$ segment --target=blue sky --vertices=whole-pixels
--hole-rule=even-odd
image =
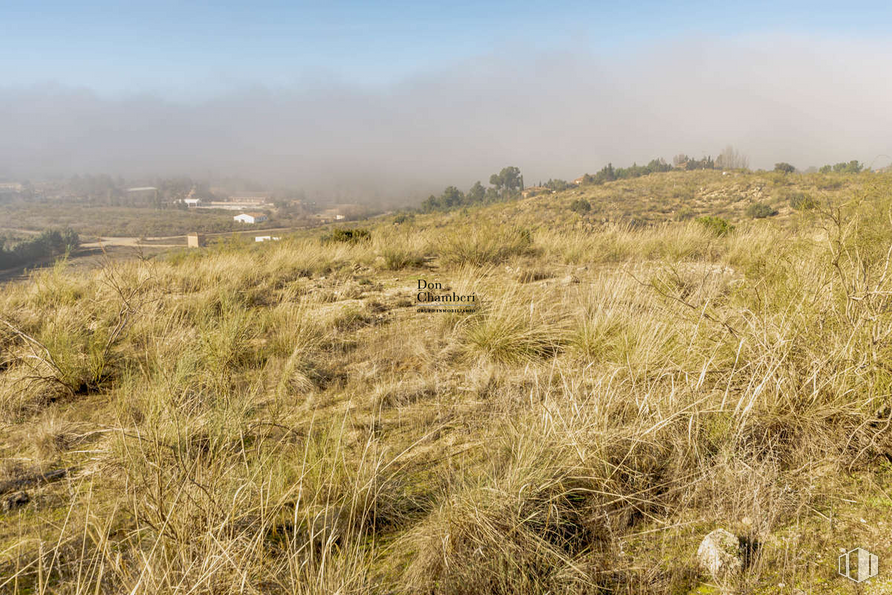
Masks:
[[[699,2],[512,2],[455,0],[451,2],[392,1],[380,2],[337,1],[333,2],[173,2],[166,0],[148,2],[0,1],[0,86],[17,88],[46,83],[88,88],[104,96],[149,94],[171,99],[199,99],[234,89],[253,86],[298,87],[320,81],[383,87],[410,76],[433,71],[455,62],[516,47],[528,50],[569,50],[609,56],[633,52],[663,40],[783,32],[840,37],[883,37],[892,21],[891,3],[769,2],[733,3]]]

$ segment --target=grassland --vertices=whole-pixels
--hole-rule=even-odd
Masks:
[[[720,593],[852,593],[855,589],[836,574],[838,550],[864,546],[885,560],[892,556],[892,447],[890,267],[892,248],[892,175],[785,176],[691,172],[662,174],[460,212],[417,216],[396,226],[388,217],[368,222],[370,240],[321,242],[319,230],[260,245],[235,242],[148,260],[110,261],[98,271],[69,271],[64,263],[0,291],[0,485],[17,480],[30,499],[0,514],[0,591],[22,593]],[[745,573],[721,585],[698,569],[694,554],[703,535],[722,526],[756,545]],[[471,313],[419,313],[414,303],[420,278],[479,300]],[[736,228],[722,237],[690,217],[728,217]],[[754,220],[745,215],[752,202],[766,202],[780,215]],[[892,584],[884,572],[858,592],[883,594]],[[594,207],[583,217],[568,208],[582,196]],[[791,209],[803,193],[812,208]]]
[[[714,171],[673,171],[599,185],[580,186],[552,195],[540,195],[513,203],[502,214],[531,226],[546,224],[561,226],[574,223],[581,228],[587,223],[619,222],[633,226],[645,226],[668,221],[682,221],[702,216],[718,216],[732,221],[750,219],[747,209],[753,205],[762,204],[774,209],[782,219],[794,213],[793,205],[804,200],[838,201],[850,196],[879,174],[850,175],[834,174],[793,175],[773,172],[752,173],[733,170],[728,172]],[[569,208],[575,200],[587,200],[593,208],[580,221]]]

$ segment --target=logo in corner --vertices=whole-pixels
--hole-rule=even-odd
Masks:
[[[840,555],[838,559],[838,573],[843,576],[854,582],[859,583],[863,582],[878,575],[878,557],[866,550],[859,547]]]

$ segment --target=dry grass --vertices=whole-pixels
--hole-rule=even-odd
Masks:
[[[892,487],[890,261],[889,183],[880,176],[848,196],[781,225],[757,220],[720,239],[687,222],[640,229],[618,225],[593,231],[557,221],[523,230],[490,222],[509,217],[516,205],[496,205],[473,219],[452,214],[418,217],[411,225],[371,227],[372,240],[359,245],[300,237],[260,246],[233,244],[152,261],[110,262],[100,271],[76,274],[60,266],[0,291],[0,445],[2,481],[25,479],[55,469],[71,470],[64,479],[27,485],[30,502],[0,515],[0,593],[708,593],[715,587],[693,559],[701,537],[720,525],[754,543],[745,573],[725,588],[749,593],[846,591],[835,577],[838,548],[865,546],[881,556],[892,554],[886,517]],[[480,299],[476,312],[428,314],[409,308],[419,276]]]
[[[511,257],[532,253],[532,238],[529,230],[513,226],[498,226],[488,221],[455,225],[441,235],[433,247],[444,265],[461,267],[468,265],[478,267],[503,263]]]

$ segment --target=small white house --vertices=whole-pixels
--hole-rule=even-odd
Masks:
[[[268,220],[268,218],[265,214],[261,213],[254,212],[252,213],[243,213],[238,215],[234,217],[234,220],[238,222],[251,224],[263,222]]]
[[[255,238],[255,242],[276,241],[277,241],[281,238],[278,237],[270,236],[256,236]]]
[[[200,198],[186,198],[182,200],[186,205],[186,206],[191,208],[200,206],[202,202]]]

